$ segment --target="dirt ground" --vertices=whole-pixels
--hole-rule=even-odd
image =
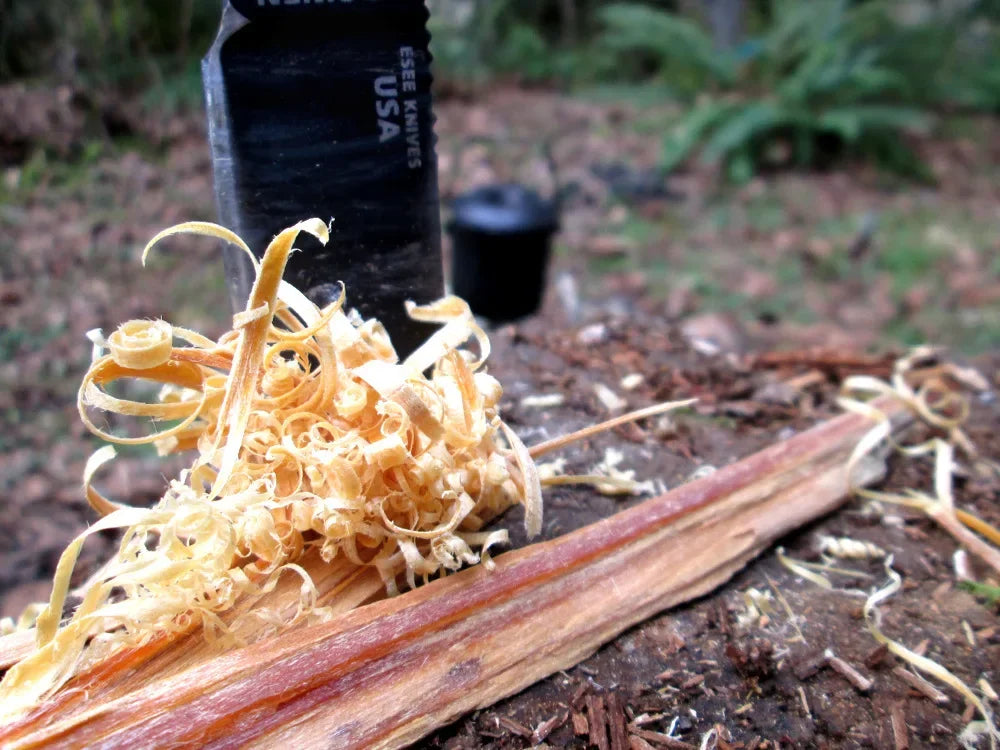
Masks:
[[[908,747],[956,746],[955,736],[964,725],[960,697],[938,706],[915,691],[893,671],[901,663],[881,650],[860,621],[862,598],[826,591],[795,576],[769,552],[717,592],[631,629],[583,663],[432,736],[422,747],[475,748],[521,748],[544,742],[553,747],[586,747],[621,724],[635,747],[679,748],[698,747],[704,734],[717,725],[727,729],[719,748],[894,747],[892,712],[900,712],[908,728]],[[586,424],[607,414],[593,394],[595,383],[613,385],[632,372],[644,373],[644,384],[628,395],[630,407],[693,393],[703,400],[696,412],[668,423],[624,429],[569,452],[566,471],[587,471],[611,445],[624,451],[623,467],[635,468],[638,479],[659,479],[672,488],[704,466],[723,466],[839,411],[834,403],[836,375],[790,402],[770,399],[774,384],[804,371],[802,366],[775,370],[725,356],[696,354],[678,331],[641,312],[596,324],[604,334],[597,345],[580,347],[581,332],[536,321],[497,333],[496,372],[509,383],[507,414],[523,433],[538,439]],[[894,519],[870,514],[857,502],[782,541],[793,558],[818,561],[821,536],[846,537],[874,544],[894,556],[894,567],[905,579],[904,591],[885,607],[885,630],[909,645],[925,644],[926,653],[972,684],[982,676],[994,682],[1000,662],[1000,627],[995,613],[955,586],[952,560],[955,544],[924,518],[908,512]],[[553,537],[608,515],[641,499],[612,499],[586,489],[558,489],[547,494],[545,534]],[[997,520],[997,476],[968,478],[959,491],[964,506]],[[994,432],[999,412],[992,395],[982,399],[970,434],[988,456],[1000,449]],[[886,488],[928,487],[931,466],[893,459]],[[860,572],[859,576],[837,576],[837,585],[868,590],[886,580],[881,558],[840,564]],[[821,661],[828,648],[874,682],[863,692]],[[525,394],[564,392],[566,403],[541,413],[518,405]],[[751,590],[769,592],[774,610],[760,618],[747,614],[747,595]],[[995,360],[979,363],[985,371],[995,371]],[[582,329],[584,339],[594,335],[594,327]]]
[[[833,397],[844,370],[807,361],[774,369],[754,355],[822,346],[843,353],[871,353],[865,369],[883,375],[891,356],[917,340],[944,341],[960,357],[967,353],[996,389],[1000,326],[998,127],[992,120],[955,123],[947,137],[921,144],[941,179],[936,187],[902,186],[859,168],[832,174],[769,176],[744,187],[718,189],[710,169],[695,169],[662,182],[654,174],[662,106],[503,89],[486,98],[450,99],[438,105],[443,199],[494,179],[521,178],[545,192],[564,189],[565,207],[545,304],[538,317],[494,330],[493,371],[505,386],[504,413],[528,444],[608,416],[593,386],[604,384],[637,408],[657,400],[698,396],[699,409],[675,419],[625,428],[567,452],[566,471],[587,471],[613,446],[624,450],[622,466],[659,487],[674,487],[705,466],[722,466],[837,412]],[[41,120],[58,132],[38,143],[7,145],[0,199],[0,617],[44,597],[60,551],[93,518],[79,490],[83,463],[97,444],[79,424],[74,397],[91,351],[84,332],[135,317],[161,317],[215,336],[228,327],[228,305],[215,243],[178,240],[141,270],[137,251],[157,230],[181,220],[213,218],[210,167],[201,121],[190,114],[158,119],[124,109],[114,114],[127,139],[88,135],[63,98]],[[716,724],[726,728],[718,747],[894,747],[893,717],[903,716],[910,747],[949,746],[970,717],[957,693],[938,705],[908,686],[859,620],[861,599],[827,591],[796,577],[768,553],[716,593],[633,628],[580,665],[434,734],[420,746],[457,748],[606,747],[624,732],[633,748],[696,747]],[[955,586],[952,539],[917,514],[871,515],[858,502],[783,541],[791,556],[816,561],[821,534],[871,541],[892,555],[906,585],[885,607],[885,630],[973,684],[982,677],[1000,689],[1000,626],[996,612]],[[154,502],[174,469],[146,451],[126,451],[102,481],[110,495],[136,504]],[[555,537],[641,500],[605,497],[591,490],[562,488],[547,492],[545,535]],[[996,524],[1000,521],[1000,480],[974,473],[959,480],[957,503]],[[969,434],[984,456],[1000,459],[996,392],[979,393]],[[887,487],[927,487],[931,477],[927,463],[894,461]],[[863,692],[820,661],[827,647],[875,682]],[[886,580],[880,559],[849,564],[872,577],[838,578],[839,585],[869,589]],[[87,544],[79,571],[83,575],[115,547],[111,536]],[[760,617],[747,616],[746,591],[771,592],[773,610]],[[775,385],[818,369],[822,377],[801,393]],[[526,396],[562,393],[563,404],[541,410],[523,403]],[[620,384],[632,374],[643,376],[631,391]]]

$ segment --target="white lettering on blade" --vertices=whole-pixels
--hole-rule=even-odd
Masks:
[[[420,169],[423,165],[422,156],[420,124],[420,115],[418,101],[414,98],[404,100],[404,120],[407,149],[407,161],[409,169]],[[416,63],[415,54],[413,48],[409,46],[402,46],[399,52],[403,93],[417,94]]]
[[[398,136],[401,131],[400,125],[393,120],[400,115],[400,106],[398,98],[398,82],[395,75],[386,75],[376,78],[374,85],[376,96],[376,111],[380,133],[380,143],[384,143]]]
[[[420,142],[419,111],[416,100],[409,99],[404,101],[405,111],[405,119],[408,165],[412,169],[418,169],[422,164]]]
[[[379,141],[384,144],[397,138],[405,133],[405,142],[407,165],[409,169],[418,169],[423,167],[420,101],[414,96],[401,100],[401,94],[418,94],[416,56],[412,47],[404,46],[399,49],[399,75],[388,74],[377,77],[374,82],[375,108],[379,132]]]

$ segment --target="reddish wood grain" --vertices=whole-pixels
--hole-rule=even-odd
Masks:
[[[500,556],[493,573],[477,567],[435,582],[410,593],[347,611],[330,623],[292,631],[154,680],[153,674],[105,696],[94,686],[88,700],[51,714],[43,707],[26,721],[0,731],[0,745],[28,748],[55,742],[65,747],[123,747],[183,744],[224,748],[241,746],[369,748],[404,746],[472,709],[491,704],[560,669],[572,666],[634,623],[717,587],[780,535],[836,508],[849,493],[845,468],[848,455],[872,423],[855,415],[844,415],[641,505],[557,539]]]

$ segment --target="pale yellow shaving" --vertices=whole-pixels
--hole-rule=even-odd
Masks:
[[[789,557],[785,552],[784,548],[780,547],[776,549],[776,556],[780,563],[794,574],[828,591],[842,593],[847,595],[865,597],[865,593],[858,589],[838,589],[827,576],[818,571],[828,572],[849,575],[856,575],[855,571],[837,569],[829,566],[812,564]]]
[[[163,321],[151,321],[133,320],[123,324],[107,340],[113,359],[122,366],[131,369],[148,369],[164,364],[169,360],[173,347],[173,333],[171,325]]]
[[[195,451],[196,458],[152,509],[134,508],[112,502],[93,487],[93,478],[116,453],[110,445],[96,452],[87,464],[83,485],[89,502],[102,518],[72,542],[59,560],[50,601],[37,617],[37,651],[9,670],[0,684],[0,723],[22,715],[74,677],[121,648],[139,646],[161,636],[202,628],[207,638],[237,639],[234,607],[242,598],[268,593],[287,572],[301,580],[298,610],[293,616],[255,609],[244,616],[274,627],[324,615],[313,580],[299,563],[310,550],[328,563],[337,559],[378,570],[389,593],[477,562],[491,568],[490,548],[508,541],[506,530],[483,531],[485,524],[516,504],[523,504],[529,537],[542,529],[542,481],[532,453],[498,415],[502,386],[483,369],[491,344],[464,301],[454,297],[407,309],[412,318],[443,326],[401,363],[382,324],[343,313],[344,296],[321,310],[281,277],[297,236],[303,231],[326,243],[328,228],[315,218],[280,232],[255,266],[257,276],[245,309],[233,317],[233,329],[215,341],[162,321],[128,321],[107,339],[98,331],[88,334],[96,351],[77,398],[82,420],[94,434],[118,445],[154,444],[161,454]],[[88,536],[109,529],[124,530],[119,552],[74,593],[83,599],[70,619],[61,623],[75,563]],[[251,253],[235,234],[215,224],[187,223],[159,233],[143,252],[143,260],[160,240],[182,232],[224,239]],[[543,446],[544,453],[613,426],[690,403],[682,402],[649,408]],[[148,403],[111,394],[113,384],[155,385],[159,395]],[[155,431],[140,436],[120,434],[122,417]],[[113,416],[116,429],[97,427],[93,412]]]
[[[886,552],[876,544],[862,540],[858,540],[847,537],[836,537],[825,535],[821,535],[818,540],[821,553],[834,558],[860,560],[877,558],[881,559],[886,556]]]
[[[116,648],[141,644],[156,635],[205,626],[207,635],[225,627],[219,617],[243,595],[265,591],[286,571],[303,577],[300,616],[317,612],[313,583],[296,562],[311,548],[329,562],[338,557],[379,570],[391,592],[402,574],[409,584],[489,558],[489,548],[507,540],[506,531],[482,532],[482,525],[515,504],[524,503],[529,534],[541,528],[541,484],[526,447],[499,419],[500,384],[480,369],[490,344],[465,303],[455,297],[409,311],[416,318],[444,326],[401,365],[387,335],[376,321],[352,322],[341,309],[344,297],[321,311],[280,277],[300,231],[327,241],[326,225],[313,219],[279,233],[265,252],[245,311],[234,316],[233,329],[216,342],[160,321],[128,321],[107,339],[92,334],[98,354],[80,389],[80,415],[95,434],[117,444],[156,444],[162,453],[197,449],[196,460],[153,509],[123,508],[92,487],[92,476],[115,454],[111,446],[98,451],[86,466],[85,490],[90,503],[104,518],[75,540],[60,559],[51,600],[37,620],[37,652],[8,671],[0,688],[0,720],[15,717]],[[119,552],[83,590],[83,602],[69,621],[60,625],[74,566],[85,539],[104,528],[126,530]],[[142,436],[126,436],[95,425],[93,410],[167,426]],[[160,396],[149,404],[109,394],[109,387],[120,380],[157,384]],[[220,237],[249,250],[235,235],[215,225],[191,223],[160,233],[142,254],[160,240],[183,231]],[[469,339],[477,341],[475,354],[462,348]]]

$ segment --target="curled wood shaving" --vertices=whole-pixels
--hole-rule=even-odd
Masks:
[[[135,370],[148,369],[162,365],[169,361],[173,346],[173,330],[169,323],[161,320],[153,321],[133,320],[123,324],[108,338],[108,347],[115,362],[124,367]]]
[[[829,573],[863,579],[871,579],[871,575],[863,571],[850,568],[845,568],[833,565],[826,561],[818,563],[794,559],[787,556],[783,548],[778,548],[777,551],[780,562],[793,572],[795,572],[799,569],[803,569],[825,573]],[[835,590],[831,583],[829,587],[831,590]],[[816,584],[826,588],[828,587],[824,584]]]
[[[845,537],[835,537],[821,534],[818,541],[821,554],[836,558],[860,560],[876,558],[880,559],[886,556],[885,550],[871,542]]]
[[[485,524],[516,504],[523,504],[529,537],[542,528],[542,480],[533,457],[619,424],[686,404],[661,404],[529,450],[498,414],[502,386],[483,369],[491,344],[464,301],[451,296],[429,305],[406,307],[412,318],[443,326],[401,363],[382,324],[344,313],[344,295],[321,310],[281,277],[297,235],[305,232],[326,243],[327,226],[313,218],[276,235],[255,267],[257,276],[245,309],[233,317],[233,329],[215,341],[162,321],[128,321],[109,337],[91,331],[95,357],[78,393],[80,417],[93,433],[116,445],[153,444],[162,455],[194,450],[196,457],[153,508],[132,508],[103,497],[92,480],[115,454],[111,445],[96,452],[87,464],[84,480],[86,498],[102,518],[71,543],[59,560],[49,603],[37,614],[36,651],[9,670],[0,684],[0,722],[18,717],[86,669],[121,648],[138,646],[165,635],[201,628],[209,639],[234,639],[242,617],[283,625],[324,616],[312,578],[298,563],[311,550],[330,564],[335,558],[377,569],[389,594],[469,564],[491,566],[490,549],[507,541],[507,530],[482,531]],[[82,599],[69,621],[60,622],[80,549],[91,535],[113,528],[125,532],[118,552],[76,592]],[[222,618],[243,597],[268,593],[288,574],[300,580],[298,611],[292,617],[258,610],[227,621]],[[144,248],[143,261],[158,242],[177,233],[206,234],[251,250],[230,230],[208,223],[187,223],[161,232]],[[94,412],[158,426],[150,435],[126,435],[96,426]],[[116,383],[156,385],[158,397],[149,403],[111,394]]]
[[[95,489],[92,479],[115,454],[110,446],[99,450],[86,465],[85,492],[102,519],[72,542],[59,561],[50,602],[37,619],[37,652],[8,671],[0,688],[0,719],[18,715],[113,649],[141,644],[155,635],[203,626],[209,636],[227,630],[220,617],[243,595],[267,591],[285,574],[302,578],[298,618],[321,615],[312,581],[296,563],[311,548],[329,562],[338,556],[378,570],[393,593],[401,576],[409,586],[464,565],[489,561],[489,548],[507,541],[506,531],[482,532],[482,525],[515,504],[524,504],[529,535],[541,530],[541,482],[527,448],[499,418],[500,383],[481,369],[490,345],[465,302],[454,297],[410,310],[412,317],[444,325],[402,364],[378,321],[351,321],[342,309],[343,298],[321,310],[280,278],[296,237],[304,231],[326,242],[325,224],[313,219],[279,233],[263,255],[245,311],[234,316],[233,330],[214,341],[160,321],[129,321],[107,338],[92,333],[97,355],[78,393],[81,418],[94,433],[115,444],[155,444],[162,454],[196,449],[197,459],[152,509],[130,508],[111,501]],[[83,600],[68,623],[60,623],[76,559],[87,537],[106,529],[125,530],[119,553],[82,592]],[[96,426],[95,411],[164,427],[138,438]],[[206,234],[247,247],[233,234],[217,226],[195,222],[161,232],[145,250],[143,259],[157,242],[179,232]],[[155,384],[160,396],[149,404],[111,394],[118,382]],[[475,353],[463,347],[471,339],[477,342]]]
[[[595,478],[594,488],[602,494],[610,495],[654,493],[656,489],[653,482],[649,480],[640,482],[635,479],[635,470],[619,468],[625,458],[624,452],[608,446],[601,461],[593,467],[591,473]]]

